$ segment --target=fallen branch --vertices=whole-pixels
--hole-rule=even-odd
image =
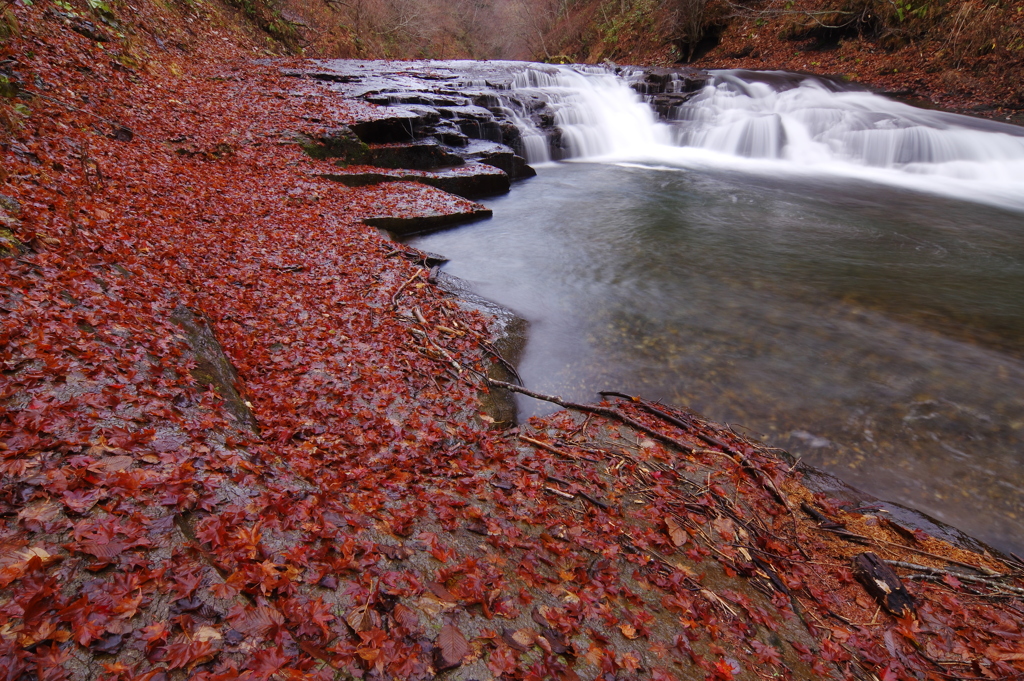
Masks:
[[[506,382],[489,378],[485,378],[488,385],[505,389],[522,394],[532,398],[553,403],[568,409],[605,416],[623,423],[638,431],[642,432],[683,453],[692,454],[696,448],[693,444],[684,443],[661,433],[612,408],[595,405],[586,405],[565,400],[560,397],[548,395]]]
[[[423,270],[422,268],[418,268],[415,274],[402,284],[398,289],[391,297],[392,307],[397,307],[397,299],[404,289],[422,274]]]
[[[899,578],[887,563],[870,551],[856,555],[852,560],[853,573],[855,577],[876,600],[891,614],[897,617],[906,617],[914,611],[914,600],[904,586]]]
[[[723,451],[709,450],[699,450],[693,453],[708,453],[726,456],[745,469],[749,471],[756,477],[760,477],[768,489],[779,503],[791,511],[788,500],[778,488],[768,474],[755,466],[742,454],[720,439],[702,433],[697,425],[693,420],[680,418],[641,398],[613,391],[601,391],[600,395],[617,397],[629,400],[645,411],[662,419],[686,431],[693,431],[693,435],[708,444],[719,447]]]
[[[523,441],[550,452],[558,456],[570,459],[576,458],[552,445],[551,445],[524,435],[519,435],[519,439]]]
[[[994,575],[988,578],[969,575],[956,571],[930,567],[907,562],[886,560],[884,562],[891,566],[902,568],[925,574],[922,576],[938,577],[951,576],[964,581],[986,585],[996,589],[1001,589],[1018,594],[1024,594],[1024,588],[1019,588],[996,581],[999,578],[1007,578],[1009,575]],[[915,579],[911,575],[908,579]]]

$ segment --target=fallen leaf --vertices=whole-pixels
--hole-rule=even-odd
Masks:
[[[367,605],[362,605],[354,608],[346,615],[345,620],[355,633],[368,631],[375,627],[374,619],[379,619],[379,616],[375,618],[376,613]]]
[[[665,522],[669,537],[673,545],[677,547],[683,546],[688,541],[688,534],[675,518],[667,515]]]
[[[191,638],[195,641],[206,642],[212,640],[219,640],[223,638],[219,631],[215,628],[209,625],[204,625],[197,628]]]
[[[134,457],[125,455],[102,458],[89,466],[89,470],[96,472],[102,471],[113,472],[129,468],[134,462]]]
[[[440,659],[443,663],[438,670],[458,667],[469,652],[469,644],[459,629],[451,624],[447,624],[441,630],[435,644],[440,654]]]

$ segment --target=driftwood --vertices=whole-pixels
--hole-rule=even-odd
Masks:
[[[914,611],[914,600],[893,570],[875,554],[870,552],[866,552],[856,555],[852,560],[854,575],[871,595],[891,614],[898,617],[906,617]]]

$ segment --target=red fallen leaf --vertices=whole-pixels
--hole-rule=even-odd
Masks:
[[[99,559],[106,564],[110,562],[122,553],[129,546],[126,542],[116,539],[105,542],[101,540],[88,540],[77,543],[76,549],[81,552],[91,555]]]
[[[730,542],[735,541],[736,535],[736,526],[733,520],[723,515],[712,520],[711,524],[722,540],[726,542]]]
[[[943,582],[955,589],[959,589],[962,587],[962,583],[954,575],[950,574],[946,574],[943,578]]]
[[[437,598],[443,601],[451,603],[457,603],[458,599],[445,587],[436,581],[426,580],[424,584]]]
[[[510,647],[504,646],[500,646],[490,653],[487,664],[488,668],[496,678],[506,674],[512,675],[518,667],[518,661],[516,655]]]
[[[378,544],[376,547],[379,552],[391,560],[403,560],[408,558],[413,554],[410,550],[402,546],[398,546]]]
[[[349,611],[345,618],[346,622],[356,634],[375,628],[379,628],[380,624],[380,616],[369,606],[364,604],[356,607]]]
[[[262,637],[270,637],[280,628],[284,628],[285,620],[282,614],[274,608],[262,606],[254,608],[241,608],[235,609],[228,615],[233,628],[244,634]]]
[[[994,646],[990,646],[985,649],[984,655],[991,660],[998,661],[1024,661],[1024,648],[1013,651],[1000,649]]]
[[[758,664],[781,664],[782,660],[781,654],[775,647],[764,644],[756,640],[751,640],[751,646],[755,652]]]
[[[395,622],[401,626],[411,631],[419,630],[419,618],[413,610],[403,604],[399,603],[395,605],[391,614]]]
[[[59,516],[61,512],[60,505],[48,499],[33,503],[19,511],[18,516],[19,520],[24,523],[27,529],[34,531],[41,531],[43,524],[51,522]]]
[[[123,641],[123,636],[118,634],[108,634],[108,635],[94,642],[90,645],[90,649],[95,653],[112,654],[116,654],[121,648]]]
[[[289,658],[278,645],[277,647],[261,650],[255,653],[246,667],[250,669],[260,678],[269,678],[279,669],[288,663]]]
[[[725,659],[720,659],[712,665],[711,675],[707,677],[709,681],[731,681],[735,678],[734,674],[738,671],[731,662]]]
[[[633,652],[627,652],[617,658],[618,665],[629,673],[633,673],[642,668],[642,665],[638,657]]]
[[[527,628],[523,628],[514,632],[505,628],[502,634],[502,639],[511,647],[522,652],[527,651],[536,642],[537,634],[534,630]]]
[[[114,472],[127,469],[134,463],[134,458],[130,456],[122,455],[118,456],[107,457],[100,459],[89,466],[88,470],[96,472]]]
[[[192,641],[172,644],[168,646],[164,659],[168,664],[168,670],[183,668],[189,670],[197,665],[210,661],[216,656],[217,652],[208,641]]]
[[[103,498],[105,491],[101,488],[95,488],[87,490],[67,490],[63,492],[62,498],[66,506],[72,511],[79,514],[85,514],[99,501]]]
[[[576,672],[570,667],[566,667],[557,671],[556,676],[559,681],[580,681],[580,678]]]
[[[437,667],[438,671],[449,669],[459,666],[469,652],[469,644],[459,629],[452,624],[446,624],[441,630],[435,642],[435,658],[438,663]]]
[[[668,534],[671,541],[674,546],[679,547],[683,546],[688,539],[688,534],[675,518],[668,516],[665,519],[665,523]]]

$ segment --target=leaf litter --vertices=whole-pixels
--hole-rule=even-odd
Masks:
[[[1020,564],[903,529],[874,513],[849,510],[801,485],[801,472],[775,452],[681,410],[613,399],[594,413],[578,406],[503,432],[479,410],[479,394],[503,388],[490,382],[492,323],[421,277],[423,258],[362,224],[361,218],[449,210],[452,198],[413,183],[354,189],[315,179],[319,164],[282,140],[294,132],[312,135],[365,114],[347,103],[304,91],[230,42],[191,41],[188,53],[152,53],[144,69],[125,66],[144,41],[96,44],[35,6],[16,5],[23,31],[1,47],[20,81],[44,94],[2,144],[4,201],[20,208],[6,224],[21,247],[0,259],[0,475],[0,667],[7,678],[211,679],[450,678],[697,678],[1010,679],[1024,674]],[[894,570],[913,603],[898,617],[885,610],[854,575],[854,558],[869,553]],[[173,320],[183,308],[214,338],[236,373],[227,379],[206,370],[199,337]],[[146,6],[136,21],[175,26],[159,8]]]

